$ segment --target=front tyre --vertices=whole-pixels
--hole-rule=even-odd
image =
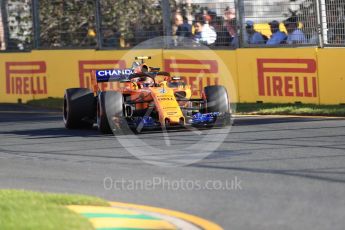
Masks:
[[[221,116],[217,119],[216,124],[225,125],[230,125],[231,123],[230,104],[228,94],[226,89],[224,86],[220,86],[216,85],[217,86],[208,86],[204,88],[204,92],[206,103],[206,109],[207,113],[217,113],[217,112],[221,114]]]
[[[97,124],[99,131],[105,134],[120,133],[123,126],[122,123],[125,123],[124,115],[123,110],[123,96],[121,93],[114,91],[105,91],[98,94],[97,117]]]
[[[91,128],[93,125],[93,120],[95,116],[95,100],[93,92],[87,88],[70,88],[66,90],[64,96],[63,115],[63,119],[65,127],[69,129],[82,128]]]

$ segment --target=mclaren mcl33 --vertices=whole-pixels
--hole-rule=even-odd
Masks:
[[[168,129],[174,127],[204,127],[225,126],[231,123],[230,103],[227,91],[225,87],[220,85],[208,86],[204,88],[200,98],[192,98],[193,93],[190,85],[188,85],[179,77],[170,76],[169,72],[163,72],[158,68],[150,67],[143,61],[151,57],[137,57],[131,68],[125,69],[109,69],[92,71],[91,79],[92,89],[86,88],[72,88],[66,89],[64,96],[63,118],[65,127],[69,129],[80,128],[90,128],[96,123],[100,132],[104,133],[125,134],[131,131],[138,133],[146,129]],[[108,84],[112,82],[117,82],[121,87],[117,90],[103,90],[102,84]]]

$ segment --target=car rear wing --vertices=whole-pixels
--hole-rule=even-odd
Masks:
[[[96,70],[95,73],[96,82],[98,83],[105,82],[125,81],[128,81],[133,74],[133,70],[131,69],[107,69],[105,70]]]
[[[114,82],[128,82],[130,81],[130,77],[133,73],[132,69],[103,69],[101,70],[92,70],[91,75],[91,88],[93,89],[94,93],[98,91],[99,91],[99,83]]]
[[[94,75],[97,83],[106,82],[113,82],[120,81],[127,82],[132,79],[134,78],[141,77],[149,77],[153,78],[157,75],[171,76],[168,72],[159,72],[161,71],[155,72],[156,71],[141,73],[134,73],[132,69],[108,69],[106,70],[98,70],[94,71]]]
[[[162,75],[166,77],[168,77],[171,75],[167,72],[163,72],[159,71],[159,68],[154,68],[156,69],[151,69],[154,71],[139,73],[134,73],[133,69],[109,69],[97,70],[93,70],[91,76],[91,84],[94,92],[96,92],[99,90],[98,83],[115,82],[121,82],[126,83],[130,82],[133,78],[144,78],[149,77],[154,79],[158,75]]]

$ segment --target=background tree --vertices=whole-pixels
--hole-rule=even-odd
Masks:
[[[90,45],[90,42],[84,42],[90,39],[89,30],[96,27],[95,16],[95,0],[40,0],[40,14],[41,44],[44,46],[64,47],[73,46],[81,46]],[[110,30],[123,42],[122,46],[131,46],[153,37],[163,35],[163,22],[161,6],[160,0],[143,0],[139,1],[135,0],[99,0],[100,6],[101,25],[100,32],[110,34]],[[172,12],[180,11],[184,15],[190,14],[195,11],[196,7],[183,1],[170,0],[170,4]]]
[[[89,34],[90,30],[95,27],[95,1],[91,0],[39,0],[39,22],[41,46],[46,47],[76,47],[94,45],[95,42],[88,44],[86,41],[91,37],[92,39],[92,34]],[[93,36],[94,42],[95,40],[95,36]]]
[[[37,1],[38,5],[38,11],[39,47],[52,48],[70,47],[72,48],[83,47],[94,47],[96,44],[96,31],[100,32],[102,36],[105,31],[109,35],[113,34],[123,41],[123,46],[131,46],[150,38],[163,35],[163,20],[160,0],[86,0],[0,0],[2,4],[1,10],[6,17],[6,29],[9,43],[15,41],[28,48],[33,42],[32,19],[33,21],[31,5],[32,1]],[[170,5],[172,13],[179,12],[183,15],[190,16],[195,10],[195,6],[185,0],[170,0]],[[101,28],[96,29],[96,1],[99,1],[101,22]],[[17,26],[10,25],[13,21]]]

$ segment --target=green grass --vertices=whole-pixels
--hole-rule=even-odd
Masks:
[[[259,115],[298,115],[321,116],[345,116],[345,105],[325,105],[303,104],[289,104],[267,103],[238,103],[232,105],[236,114]],[[27,102],[28,105],[39,107],[54,109],[62,109],[63,105],[63,98],[45,98],[47,99],[32,100]]]
[[[27,104],[32,106],[44,108],[51,109],[55,109],[62,110],[63,106],[63,98],[59,98],[47,97],[49,98],[39,99],[31,100],[27,101]]]
[[[345,116],[345,105],[325,105],[303,104],[284,104],[262,103],[240,103],[235,105],[236,111],[237,114],[262,115],[295,115],[316,116]]]
[[[66,208],[65,205],[87,205],[110,206],[107,202],[99,198],[81,195],[69,195],[57,194],[43,193],[19,190],[0,190],[0,230],[19,230],[23,229],[28,230],[68,230],[72,229],[81,230],[88,230],[93,228],[86,218],[79,215]]]

